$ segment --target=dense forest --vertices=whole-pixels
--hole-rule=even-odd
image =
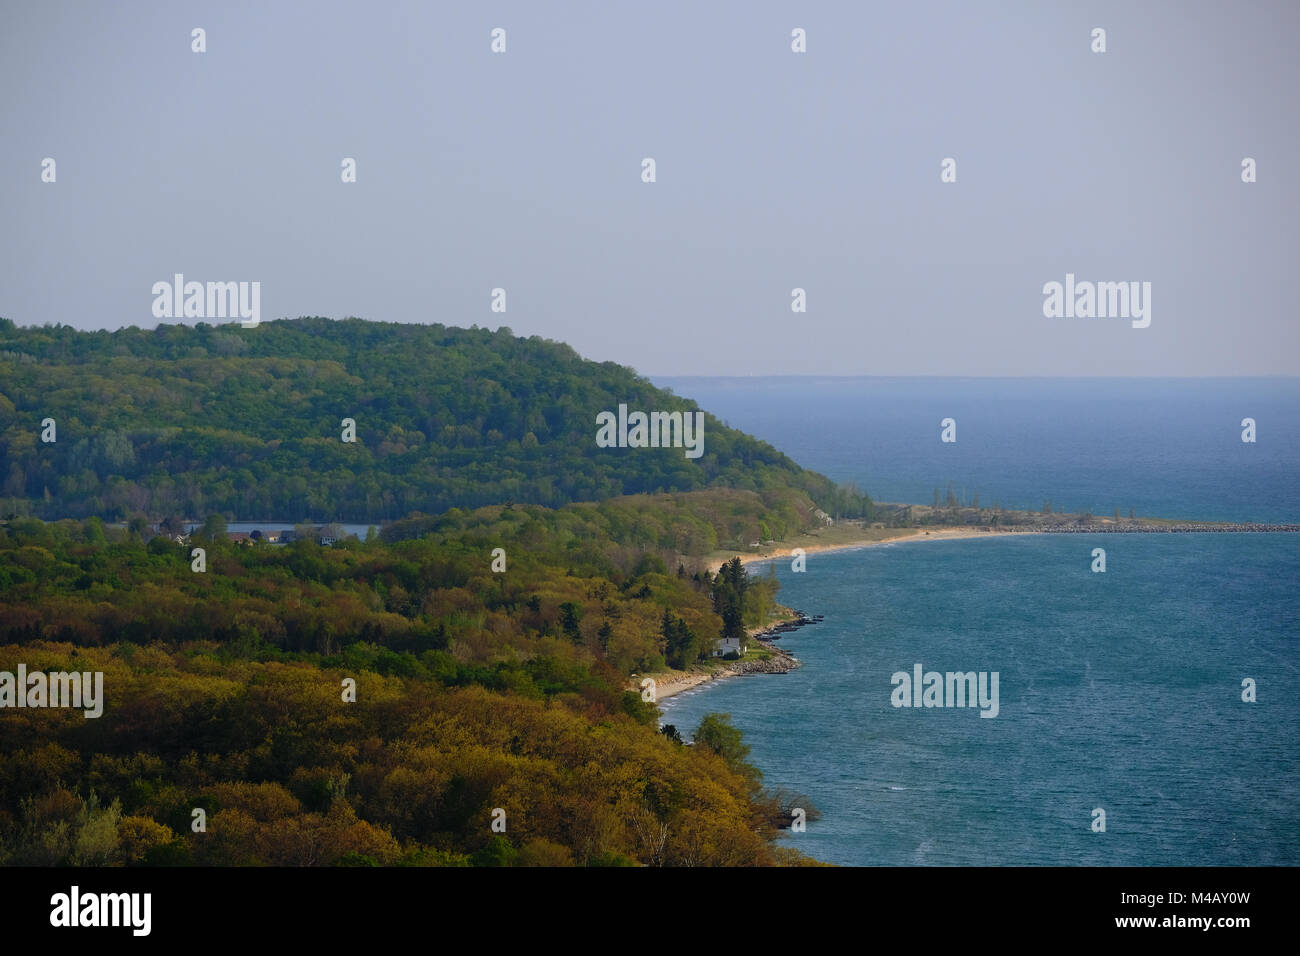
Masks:
[[[657,499],[632,498],[553,511],[535,506],[505,506],[397,524],[381,540],[242,544],[196,535],[186,542],[92,519],[51,523],[20,517],[0,523],[0,670],[104,672],[104,715],[90,720],[74,709],[9,709],[0,723],[0,864],[583,865],[790,864],[811,862],[772,842],[797,798],[764,790],[737,732],[721,716],[708,717],[688,747],[674,727],[656,732],[658,709],[627,688],[629,674],[698,661],[723,633],[767,616],[775,583],[749,579],[737,561],[715,574],[664,561],[673,551],[656,546],[690,540],[700,554],[731,521],[752,521],[768,509],[753,492],[706,491]],[[712,533],[675,538],[670,519],[714,515]],[[195,571],[194,547],[205,551],[204,571]],[[355,701],[345,700],[344,679],[355,680]],[[203,810],[206,830],[193,830],[194,810]],[[504,811],[504,833],[490,827],[496,811]],[[505,570],[492,570],[497,547]]]
[[[709,661],[720,638],[765,623],[775,607],[776,580],[750,578],[737,559],[711,574],[705,557],[817,527],[830,515],[871,515],[870,498],[802,469],[771,447],[707,417],[702,457],[688,459],[681,449],[598,448],[596,414],[619,407],[680,412],[696,407],[618,365],[587,362],[561,344],[487,330],[306,319],[279,322],[92,332],[0,324],[0,865],[800,865],[814,862],[774,840],[797,805],[816,815],[806,796],[768,791],[726,715],[708,715],[697,728],[658,727],[659,709],[634,689],[637,675]],[[103,672],[103,712],[17,706],[7,698],[20,665],[32,672]],[[226,519],[384,522],[382,534],[324,542],[305,532],[288,544],[237,540],[224,533]],[[356,419],[356,443],[341,442],[342,419]],[[187,539],[180,518],[206,518]]]
[[[407,523],[386,529],[387,541],[346,538],[329,548],[304,537],[289,545],[239,544],[197,533],[182,544],[165,535],[107,526],[98,518],[47,523],[29,517],[0,523],[0,640],[15,643],[44,639],[86,646],[200,640],[280,651],[332,654],[353,643],[368,642],[396,651],[451,651],[458,660],[485,663],[538,656],[607,664],[620,675],[664,667],[662,621],[667,610],[700,635],[699,655],[706,656],[727,625],[715,587],[745,591],[744,625],[757,626],[774,606],[775,583],[763,578],[742,589],[738,578],[685,567],[686,555],[644,546],[646,499],[631,498],[553,511],[537,506],[508,506],[446,516],[443,525],[414,538]],[[731,516],[762,511],[754,493],[707,491],[683,495],[697,511]],[[194,571],[193,547],[204,548],[203,571]],[[672,499],[663,499],[664,514],[673,515]],[[703,549],[715,535],[699,536]]]
[[[702,457],[688,459],[681,448],[599,448],[595,443],[597,413],[619,408],[686,412],[697,407],[617,364],[586,361],[564,344],[485,329],[305,318],[267,322],[246,330],[237,323],[86,332],[64,326],[25,328],[0,318],[0,514],[28,514],[47,519],[94,516],[121,521],[134,515],[194,517],[216,512],[230,519],[383,522],[408,515],[511,502],[558,506],[625,495],[722,487],[762,491],[792,487],[833,515],[867,515],[870,499],[801,468],[775,449],[706,415]],[[344,418],[355,421],[355,442],[343,442]]]

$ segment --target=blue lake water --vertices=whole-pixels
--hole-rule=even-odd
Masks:
[[[1300,865],[1300,534],[1197,534],[1193,535],[1051,535],[904,543],[809,556],[806,573],[792,573],[789,560],[773,562],[783,602],[826,619],[781,640],[804,664],[793,673],[721,680],[662,702],[664,719],[689,735],[705,712],[729,712],[770,785],[804,793],[824,816],[783,840],[823,860],[849,865]],[[915,410],[928,401],[915,381],[903,381],[897,421],[888,414],[888,389],[878,394],[860,445],[819,432],[845,420],[835,403],[811,402],[787,380],[757,397],[736,390],[729,406],[687,386],[674,389],[835,478],[853,479],[878,498],[928,502],[934,482],[964,479],[1007,505],[1032,494],[1103,514],[1102,493],[1143,513],[1219,519],[1300,520],[1296,457],[1300,391],[1293,382],[1221,383],[1218,390],[1166,383],[1114,383],[1115,416],[1075,401],[1090,393],[1078,383],[978,383],[996,440],[972,440],[961,463],[919,443],[883,491],[871,477],[889,466],[863,449],[907,446],[910,414],[938,439],[938,417],[959,418],[959,444],[981,433],[970,411]],[[999,672],[999,714],[990,720],[973,708],[895,708],[891,675],[919,664],[927,671]],[[1254,409],[1260,443],[1242,446],[1238,423]],[[798,428],[791,409],[822,409],[822,417]],[[1094,547],[1106,549],[1107,572],[1090,571]],[[1257,702],[1242,701],[1244,678],[1256,682]],[[1106,811],[1106,832],[1092,832],[1093,811]]]
[[[981,504],[1038,510],[1049,499],[1056,511],[1129,514],[1209,520],[1300,522],[1300,379],[972,379],[787,377],[746,379],[660,378],[654,382],[692,399],[720,419],[772,443],[799,463],[841,482],[853,481],[877,500],[927,504],[951,482],[958,497],[980,495]],[[956,443],[940,442],[940,422],[946,417],[956,420]],[[1243,443],[1241,421],[1249,417],[1256,422],[1256,442]]]

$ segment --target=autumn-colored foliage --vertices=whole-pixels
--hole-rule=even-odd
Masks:
[[[722,630],[709,576],[668,570],[661,556],[630,550],[615,539],[557,535],[554,514],[537,510],[532,548],[521,547],[517,536],[466,524],[403,540],[279,546],[210,542],[207,572],[192,572],[186,546],[87,521],[54,524],[19,518],[0,528],[0,670],[103,672],[103,716],[89,719],[73,708],[0,710],[0,863],[114,865],[759,865],[806,862],[773,842],[775,812],[732,736],[711,734],[727,746],[687,746],[656,731],[656,709],[625,689],[629,670],[663,665],[665,614],[704,642]],[[508,572],[492,573],[490,552],[501,541],[508,551]],[[342,691],[346,677],[356,681],[355,702]],[[491,827],[497,810],[504,811],[504,833]]]

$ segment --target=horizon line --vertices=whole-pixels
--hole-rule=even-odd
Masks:
[[[1066,379],[1079,381],[1098,380],[1193,380],[1216,379],[1230,380],[1249,379],[1300,379],[1300,373],[1221,374],[1153,375],[1026,374],[986,375],[931,373],[893,374],[859,373],[758,373],[747,375],[721,375],[644,373],[637,371],[640,375],[652,379],[683,379],[749,381],[774,378],[803,379],[960,379],[995,380],[1015,379],[1056,381]]]

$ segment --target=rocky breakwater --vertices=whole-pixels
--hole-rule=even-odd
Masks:
[[[794,619],[781,622],[753,635],[754,638],[766,643],[780,639],[784,635],[804,627],[820,623],[824,620],[824,615],[817,615],[809,617],[802,611],[796,610]]]
[[[730,662],[726,665],[728,672],[735,675],[762,674],[776,674],[787,673],[800,666],[800,662],[790,654],[776,646],[759,640],[771,653],[770,657]]]
[[[784,635],[804,627],[819,623],[824,619],[822,615],[808,616],[801,611],[794,611],[795,617],[750,635],[750,640],[757,642],[768,652],[769,656],[729,663],[727,669],[730,674],[763,674],[786,673],[800,666],[800,662],[790,653],[777,646],[774,642],[778,640]]]

